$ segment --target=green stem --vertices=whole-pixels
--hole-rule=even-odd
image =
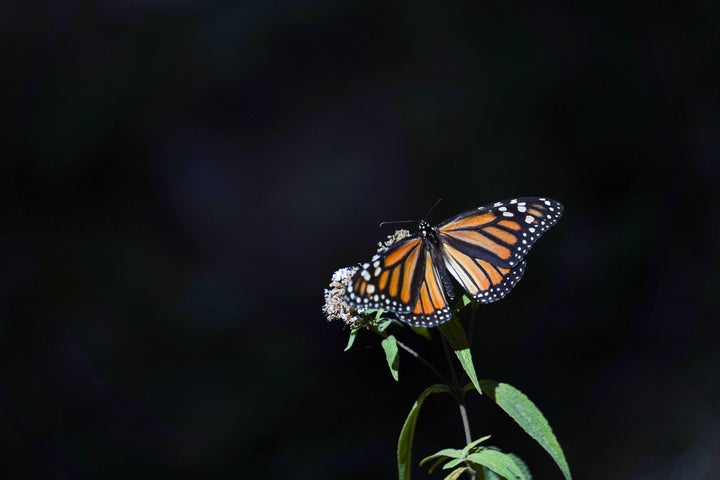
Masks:
[[[456,393],[456,399],[458,403],[465,438],[466,444],[470,444],[472,442],[472,438],[467,411],[464,402],[464,396],[457,375],[453,360],[447,340],[443,337],[443,346],[450,370],[450,374],[453,381],[453,389]],[[469,473],[471,480],[476,480],[476,472],[470,468]]]
[[[459,404],[460,413],[464,430],[466,443],[468,444],[472,442],[472,439],[467,412],[465,405],[462,400]]]
[[[435,375],[436,375],[441,382],[449,386],[449,383],[439,370],[433,366],[430,362],[421,355],[411,348],[396,338],[397,345],[419,361]],[[389,336],[387,333],[379,331],[380,330],[373,329],[373,331],[385,339]]]

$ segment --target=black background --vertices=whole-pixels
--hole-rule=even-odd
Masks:
[[[321,316],[323,292],[334,269],[366,260],[389,231],[376,228],[379,221],[422,217],[438,197],[444,199],[430,217],[434,223],[470,208],[513,196],[546,195],[564,202],[567,214],[531,251],[525,278],[504,301],[480,308],[475,330],[475,361],[480,377],[506,381],[526,392],[549,418],[577,479],[714,479],[720,475],[718,315],[718,182],[720,175],[720,9],[715,2],[504,2],[482,3],[393,2],[69,1],[4,4],[0,16],[4,53],[2,194],[4,210],[0,240],[0,434],[3,470],[15,478],[393,478],[396,436],[416,395],[433,380],[408,356],[401,357],[399,384],[390,378],[378,340],[363,335],[351,351],[343,353],[348,331]],[[492,404],[476,397],[468,404],[474,437],[492,433],[492,443],[525,458],[538,479],[561,477],[549,457]],[[414,458],[463,443],[459,417],[450,399],[432,398],[421,413]],[[433,358],[437,344],[426,344],[399,328],[397,334]],[[414,468],[417,478],[427,478],[426,468]]]

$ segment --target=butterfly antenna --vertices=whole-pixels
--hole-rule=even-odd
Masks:
[[[434,205],[432,206],[426,215],[425,218],[428,218],[432,212],[442,200],[442,198],[438,198]]]
[[[394,224],[409,223],[415,223],[418,221],[416,220],[402,220],[398,221],[384,221],[379,224],[381,228],[386,225]],[[434,204],[430,209],[426,215],[425,218],[427,218],[442,200],[442,198],[438,198]]]
[[[398,221],[384,221],[379,224],[380,229],[381,228],[386,225],[396,224],[407,223],[415,223],[415,220],[402,220]]]

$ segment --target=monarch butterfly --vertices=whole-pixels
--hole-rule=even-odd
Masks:
[[[524,258],[535,241],[559,220],[564,209],[562,204],[554,200],[541,197],[525,197],[497,202],[462,213],[434,227],[425,220],[419,221],[417,234],[393,244],[362,265],[350,280],[345,298],[350,306],[357,309],[382,309],[395,313],[400,320],[413,326],[432,327],[448,321],[451,316],[449,303],[455,296],[449,273],[471,297],[482,303],[490,303],[501,299],[516,285],[523,275],[526,264]]]

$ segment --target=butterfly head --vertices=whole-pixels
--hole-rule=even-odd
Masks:
[[[418,228],[418,234],[427,241],[431,242],[435,245],[439,245],[439,240],[437,236],[436,229],[426,220],[424,219],[419,221]]]

